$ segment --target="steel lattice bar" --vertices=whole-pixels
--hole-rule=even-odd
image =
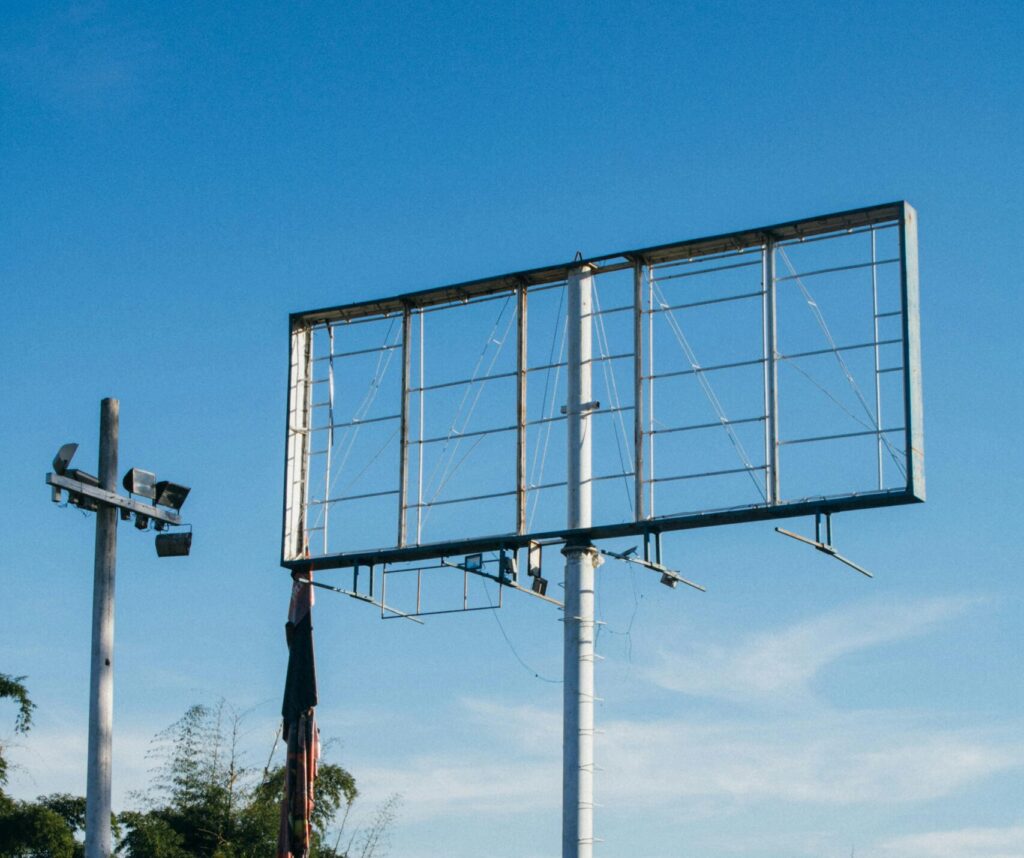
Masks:
[[[658,282],[662,282],[670,280],[693,277],[717,272],[761,265],[760,260],[754,260],[733,264],[702,269],[694,271],[688,271],[662,276],[656,278]]]
[[[803,279],[824,274],[878,267],[884,265],[896,263],[900,261],[898,258],[887,259],[870,262],[853,264],[803,272],[778,278],[776,282],[781,282],[798,279]]]
[[[766,420],[766,415],[756,417],[735,419],[731,420],[721,420],[713,422],[655,429],[652,434],[659,435],[705,429],[718,428],[727,425],[738,425],[762,422]]]
[[[828,435],[782,440],[778,442],[780,446],[824,441],[857,437],[872,436],[880,436],[896,432],[903,432],[905,427],[897,427],[877,430],[873,429],[846,433],[840,433]]]
[[[727,469],[698,473],[678,475],[656,478],[651,482],[669,482],[719,476],[733,474],[739,474],[765,470],[767,466],[761,465],[757,466],[744,467],[732,469]]]
[[[660,313],[693,308],[754,298],[763,297],[763,290],[757,290],[759,291],[724,297],[669,306],[660,306],[652,309],[648,312],[655,313]]]
[[[312,500],[307,503],[311,506],[316,505],[328,505],[338,503],[399,494],[398,489],[368,493],[330,498]]]
[[[393,344],[370,348],[337,353],[333,352],[327,355],[316,358],[314,362],[318,363],[335,359],[344,358],[367,354],[374,354],[380,352],[396,350],[400,348],[400,344]],[[333,327],[339,323],[332,325],[325,326],[330,330],[333,336]]]

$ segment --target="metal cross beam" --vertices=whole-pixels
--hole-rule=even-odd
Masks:
[[[65,490],[71,495],[83,495],[94,499],[106,505],[128,510],[171,525],[180,526],[182,522],[179,515],[153,505],[143,503],[116,493],[53,473],[47,473],[45,480],[47,484],[61,490]]]

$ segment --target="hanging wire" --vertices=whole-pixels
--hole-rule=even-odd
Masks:
[[[610,360],[601,360],[602,369],[605,379],[605,386],[611,399],[611,403],[617,418],[613,423],[615,429],[614,434],[619,457],[621,473],[629,510],[633,513],[633,499],[627,472],[633,467],[627,464],[624,448],[629,443],[615,377],[614,369]],[[600,303],[596,281],[592,291],[594,306],[596,310],[594,316],[597,320],[596,329],[599,355],[603,358],[608,358],[611,354]],[[621,438],[619,431],[621,427]]]
[[[767,500],[765,490],[755,475],[755,468],[738,436],[729,421],[724,409],[703,369],[698,362],[694,351],[685,336],[659,285],[652,277],[656,296],[660,307],[665,314],[670,327],[686,357],[707,398],[729,438],[747,473],[762,499]]]
[[[779,246],[778,250],[792,276],[793,280],[801,291],[806,302],[825,338],[842,372],[872,424],[864,424],[870,429],[875,429],[875,414],[869,406],[861,390],[840,351],[819,306],[812,296],[783,248]],[[906,476],[905,468],[895,451],[893,444],[884,434],[878,435],[885,444],[894,463],[903,476]]]
[[[543,429],[544,439],[542,448],[539,441],[535,447],[530,471],[529,486],[534,487],[542,484],[548,449],[554,423],[553,419],[561,370],[561,365],[566,345],[568,323],[568,319],[562,317],[563,307],[567,289],[563,286],[560,290],[559,304],[552,333],[552,339],[545,379],[544,395],[542,399],[542,417],[547,421]],[[530,513],[528,519],[528,530],[532,530],[534,522],[539,506],[541,492],[535,491],[533,495]],[[559,331],[561,334],[557,361],[553,360],[556,341],[559,341]],[[550,385],[552,370],[554,368],[554,384]],[[550,406],[548,406],[548,393],[550,387],[551,393]]]
[[[515,313],[511,314],[501,338],[496,339],[496,334],[506,310],[511,304],[511,294],[502,304],[494,325],[486,340],[471,377],[465,386],[462,399],[450,425],[442,450],[427,482],[428,490],[437,478],[437,486],[426,505],[422,523],[425,528],[431,507],[448,483],[485,435],[478,436],[464,456],[456,462],[455,458],[463,440],[461,436],[468,427],[484,389],[484,383],[477,381],[486,353],[492,344],[497,346],[484,373],[489,376],[500,354],[516,318]],[[456,429],[466,405],[467,400],[475,385],[475,394],[462,422],[461,429]],[[454,436],[456,441],[449,454],[449,446]],[[441,476],[437,477],[437,471],[444,464]]]
[[[360,403],[354,412],[353,425],[344,428],[351,431],[342,442],[342,456],[333,473],[328,472],[325,488],[325,500],[334,497],[338,482],[356,442],[361,428],[358,421],[362,420],[368,414],[376,399],[388,370],[401,332],[399,327],[394,343],[389,341],[397,325],[393,318],[385,332],[374,370],[374,374]],[[333,450],[335,430],[333,412],[334,387],[333,352],[333,331],[328,325],[330,354],[328,363],[329,379],[329,449]],[[313,522],[314,527],[324,526],[328,503],[320,505]],[[349,482],[342,493],[343,496],[366,470],[365,466],[357,477]],[[374,460],[381,454],[383,448],[374,455]]]
[[[491,597],[489,583],[485,578],[482,581],[489,606],[495,609],[490,612],[494,618],[505,641],[513,655],[520,665],[530,673],[535,678],[547,683],[563,685],[564,681],[560,679],[553,679],[542,675],[527,663],[519,654],[511,640],[501,621],[498,610]]]

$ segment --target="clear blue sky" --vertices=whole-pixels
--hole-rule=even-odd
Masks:
[[[39,709],[34,730],[16,747],[15,795],[84,790],[93,518],[51,505],[42,477],[61,442],[80,441],[83,462],[95,459],[99,399],[121,399],[121,460],[193,485],[186,511],[197,533],[190,559],[156,561],[151,537],[121,528],[117,612],[115,807],[146,780],[148,739],[194,703],[226,698],[248,715],[251,762],[261,766],[272,741],[283,682],[288,577],[278,568],[288,313],[598,254],[906,198],[919,210],[928,504],[843,516],[837,521],[839,546],[878,574],[869,582],[757,524],[672,538],[665,547],[711,592],[672,592],[643,575],[603,568],[599,684],[598,855],[705,858],[856,855],[860,858],[993,858],[1024,854],[1024,584],[1019,573],[1021,268],[1024,8],[1019,3],[281,4],[5,4],[0,12],[0,281],[5,302],[0,343],[2,485],[0,672],[24,674]],[[490,612],[413,624],[381,621],[359,604],[323,595],[315,607],[323,731],[364,789],[363,814],[392,790],[404,794],[392,852],[405,858],[553,856],[558,846],[561,688],[522,668]],[[499,613],[517,654],[543,677],[560,677],[561,625],[546,607],[520,598]]]

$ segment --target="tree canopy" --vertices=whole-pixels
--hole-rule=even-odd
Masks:
[[[194,705],[155,738],[149,755],[155,767],[149,789],[132,797],[133,807],[115,816],[116,853],[123,858],[256,858],[276,854],[285,769],[268,763],[263,769],[245,765],[239,746],[242,717],[224,702],[214,706]],[[35,802],[16,801],[5,794],[6,762],[0,772],[0,854],[6,858],[82,858],[86,799],[66,794],[41,795]],[[312,857],[317,858],[381,858],[386,849],[387,834],[395,814],[397,796],[381,805],[367,827],[354,831],[348,829],[349,814],[358,794],[354,777],[340,765],[322,761],[318,768],[312,824]],[[33,707],[23,684],[24,677],[1,676],[0,697],[12,698],[19,704],[14,730],[22,734],[30,730]]]

